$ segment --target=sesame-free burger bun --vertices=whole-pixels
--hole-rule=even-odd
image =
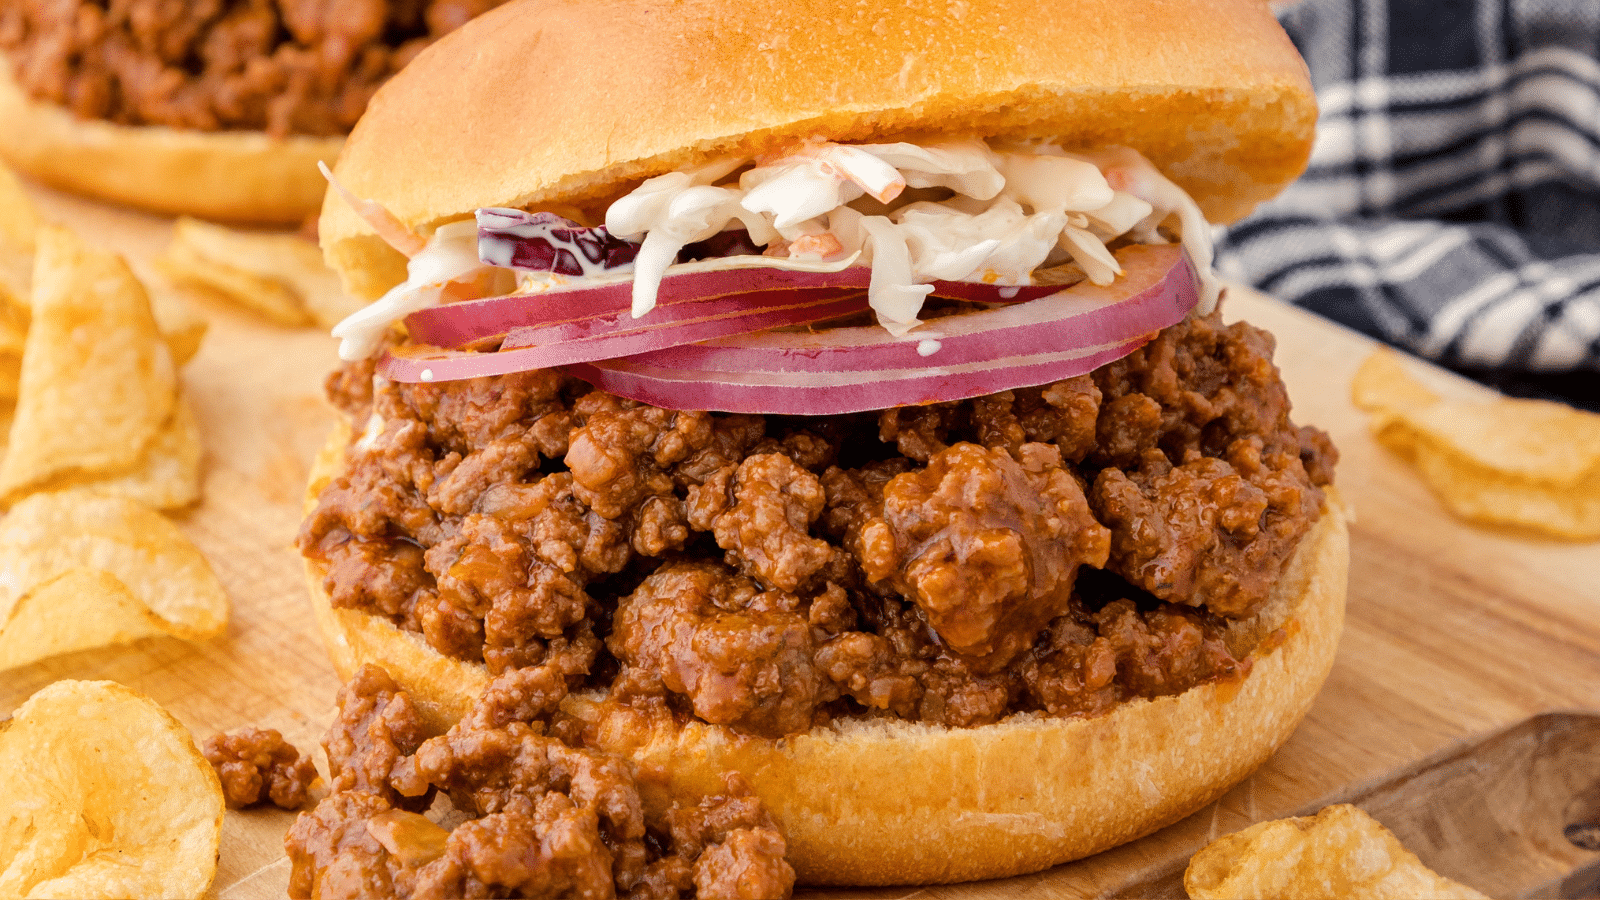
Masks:
[[[644,178],[719,157],[753,155],[815,134],[846,143],[946,136],[1053,140],[1066,147],[1132,145],[1192,195],[1213,222],[1236,220],[1300,174],[1309,154],[1317,110],[1304,64],[1263,0],[1083,0],[1070,4],[1024,0],[960,3],[835,3],[819,0],[609,0],[519,0],[485,14],[432,45],[378,92],[351,136],[335,173],[355,194],[380,202],[415,230],[467,216],[478,207],[586,206],[592,210]],[[357,296],[374,297],[405,276],[402,261],[335,194],[325,200],[319,229],[329,260]]]
[[[187,215],[242,224],[297,225],[317,209],[326,186],[316,162],[335,160],[345,138],[290,135],[279,139],[254,130],[209,132],[157,126],[134,126],[78,118],[64,108],[28,98],[12,78],[10,63],[0,59],[0,159],[51,187],[164,214]]]
[[[1274,595],[1257,615],[1229,626],[1229,649],[1253,662],[1243,679],[1205,684],[1174,696],[1130,701],[1098,718],[1052,718],[1024,713],[987,726],[962,728],[889,720],[840,721],[780,740],[742,736],[720,725],[643,720],[591,697],[569,696],[564,709],[587,721],[586,740],[630,759],[638,771],[647,808],[658,815],[676,798],[689,803],[721,789],[723,771],[740,770],[785,829],[791,862],[801,883],[858,885],[942,883],[1022,874],[1099,852],[1169,825],[1214,800],[1264,762],[1288,738],[1309,708],[1332,665],[1343,621],[1348,555],[1347,518],[1331,489],[1327,504],[1278,579]],[[364,663],[381,664],[409,694],[432,731],[441,732],[463,715],[489,681],[484,666],[438,655],[420,637],[362,611],[330,608],[323,564],[307,559],[308,581],[317,619],[336,669],[346,679]],[[340,424],[317,460],[310,482],[311,500],[339,471],[350,430]]]

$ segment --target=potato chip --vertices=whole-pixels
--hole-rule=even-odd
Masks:
[[[97,493],[127,497],[158,509],[176,509],[198,502],[201,491],[201,448],[199,428],[189,404],[180,396],[173,415],[158,434],[135,469],[124,475],[81,482],[79,486]]]
[[[0,400],[13,401],[17,400],[20,384],[21,364],[26,334],[25,329],[16,325],[4,316],[0,316]]]
[[[298,235],[241,232],[186,217],[177,222],[172,243],[157,264],[172,279],[201,287],[280,324],[292,326],[315,324],[329,326],[362,305],[346,299],[335,275],[325,265],[316,246]]]
[[[148,507],[128,498],[97,495],[85,490],[35,494],[18,503],[0,523],[0,621],[10,621],[18,604],[32,591],[72,571],[86,568],[108,573],[122,583],[139,603],[170,625],[169,633],[197,641],[218,635],[226,625],[229,601],[206,559],[172,522]]]
[[[1490,402],[1443,401],[1407,414],[1408,427],[1471,463],[1512,478],[1541,483],[1560,488],[1577,488],[1590,481],[1600,488],[1600,415],[1587,413],[1561,403],[1540,400],[1500,399]]]
[[[31,256],[35,249],[35,237],[40,224],[39,217],[21,182],[12,170],[0,163],[0,246],[12,248]]]
[[[1428,485],[1452,513],[1471,521],[1517,527],[1534,527],[1551,534],[1578,539],[1600,539],[1600,479],[1571,487],[1546,485],[1480,466],[1411,432],[1399,437],[1390,426],[1378,431],[1379,441],[1388,445],[1403,444],[1412,449],[1409,456]]]
[[[1423,408],[1439,401],[1440,397],[1414,379],[1405,368],[1400,354],[1385,350],[1378,350],[1368,356],[1358,370],[1352,382],[1353,401],[1359,408],[1371,412],[1383,410],[1409,410]]]
[[[29,307],[25,287],[19,287],[8,283],[4,273],[0,271],[0,323],[4,323],[11,330],[19,334],[25,334],[27,321],[30,317]],[[31,269],[31,257],[18,265]],[[0,270],[5,266],[0,262]]]
[[[1446,400],[1418,383],[1405,369],[1396,353],[1381,351],[1365,360],[1352,385],[1355,404],[1374,413],[1371,425],[1376,440],[1415,465],[1429,487],[1450,511],[1470,521],[1534,529],[1556,536],[1579,539],[1600,539],[1600,416],[1548,401],[1501,398],[1490,400]]]
[[[312,324],[312,320],[296,291],[287,284],[203,255],[191,244],[183,242],[184,226],[201,224],[188,219],[180,220],[177,235],[163,256],[156,261],[160,271],[175,282],[201,288],[220,298],[250,310],[277,324],[294,327]]]
[[[1224,898],[1370,898],[1374,900],[1401,900],[1405,898],[1485,898],[1484,894],[1441,876],[1426,867],[1381,824],[1351,804],[1326,807],[1315,816],[1264,822],[1212,842],[1193,857],[1183,879],[1191,900],[1220,900]]]
[[[200,898],[214,877],[225,807],[219,779],[195,746],[187,729],[150,699],[113,682],[60,681],[33,695],[0,729],[0,839],[0,897],[155,898]]]
[[[189,304],[169,291],[151,291],[149,297],[152,311],[162,338],[167,344],[175,365],[181,367],[197,355],[208,326],[207,321],[195,312]],[[11,379],[11,396],[15,396],[15,383],[20,372],[21,347],[32,315],[27,296],[9,292],[5,283],[0,279],[0,352],[9,353],[10,344],[16,344],[14,368],[18,371]],[[32,256],[25,262],[31,271]]]
[[[118,255],[91,249],[67,230],[47,225],[39,234],[32,321],[25,344],[17,411],[8,451],[0,467],[0,502],[13,502],[23,493],[69,482],[75,478],[121,474],[133,470],[171,414],[176,400],[176,375],[171,355],[157,330],[144,289]]]
[[[6,311],[14,316],[18,310],[25,315],[39,218],[33,205],[16,176],[7,168],[0,164],[0,304],[11,309]]]
[[[169,291],[151,290],[150,295],[151,308],[159,330],[170,351],[175,365],[181,367],[188,363],[198,352],[208,328],[208,322],[193,310],[190,304]]]
[[[72,569],[30,591],[15,604],[8,619],[0,623],[0,671],[20,667],[49,657],[75,651],[125,644],[147,637],[162,635],[180,636],[181,626],[169,623],[149,610],[113,574],[93,569]]]
[[[14,331],[18,340],[26,333],[31,316],[31,287],[37,238],[42,221],[21,183],[10,170],[0,164],[0,327]],[[169,345],[175,364],[181,366],[195,355],[208,324],[180,299],[169,294],[151,295],[151,304],[159,329]],[[0,334],[0,343],[8,339]]]

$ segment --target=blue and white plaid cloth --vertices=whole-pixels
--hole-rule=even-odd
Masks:
[[[1283,194],[1222,235],[1220,266],[1225,274],[1332,319],[1516,393],[1559,396],[1584,406],[1600,406],[1600,0],[1304,0],[1281,8],[1280,18],[1309,64],[1322,109],[1308,172]]]

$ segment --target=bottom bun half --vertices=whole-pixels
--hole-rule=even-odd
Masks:
[[[1346,514],[1331,490],[1328,504],[1283,571],[1272,599],[1254,618],[1233,624],[1227,642],[1252,656],[1252,669],[1244,679],[1202,685],[1175,696],[1130,701],[1096,718],[1055,718],[1023,713],[993,725],[963,728],[889,720],[840,721],[780,740],[747,737],[717,725],[657,720],[583,696],[568,697],[566,711],[586,721],[589,744],[627,756],[638,773],[647,809],[658,814],[675,800],[691,802],[723,790],[722,772],[739,770],[785,829],[791,862],[801,883],[845,885],[932,884],[1001,877],[1032,872],[1109,849],[1177,821],[1213,801],[1263,763],[1295,730],[1331,669],[1343,623],[1348,553]],[[440,656],[417,636],[360,611],[330,608],[320,563],[306,562],[316,616],[336,669],[346,679],[364,663],[382,664],[409,693],[430,728],[442,732],[465,712],[490,679],[483,666]],[[340,426],[316,462],[309,487],[313,499],[339,468],[349,431]]]
[[[184,214],[242,224],[297,226],[319,209],[326,184],[317,168],[318,160],[333,165],[345,138],[291,135],[280,139],[254,130],[211,132],[155,126],[128,126],[105,121],[79,119],[62,107],[29,99],[11,76],[11,64],[0,56],[0,159],[41,182],[67,191],[168,215]]]

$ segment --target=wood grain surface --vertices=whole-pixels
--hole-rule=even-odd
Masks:
[[[812,897],[1028,898],[1106,895],[1138,883],[1217,836],[1258,820],[1285,815],[1321,797],[1350,794],[1430,754],[1544,711],[1600,708],[1600,545],[1568,543],[1465,525],[1450,518],[1407,468],[1369,439],[1363,415],[1349,403],[1349,381],[1372,342],[1266,298],[1235,290],[1226,312],[1273,330],[1298,419],[1329,430],[1343,455],[1336,480],[1355,511],[1347,627],[1332,676],[1303,726],[1267,765],[1212,806],[1148,838],[1084,861],[1022,878],[957,886],[811,893]],[[56,658],[0,675],[0,715],[7,714],[36,690],[60,678],[110,678],[149,694],[203,738],[245,724],[276,728],[302,749],[315,746],[330,719],[337,683],[313,625],[293,540],[300,518],[300,497],[310,460],[333,419],[319,386],[335,358],[333,341],[319,331],[276,328],[217,303],[196,304],[211,326],[201,352],[182,372],[205,438],[204,501],[177,520],[210,559],[233,601],[227,634],[199,646],[168,638]],[[293,814],[276,811],[229,812],[213,894],[223,898],[284,896],[288,871],[280,842]],[[138,268],[165,245],[171,223],[39,190],[42,213],[130,256]],[[1450,393],[1482,390],[1436,370],[1428,374]]]

